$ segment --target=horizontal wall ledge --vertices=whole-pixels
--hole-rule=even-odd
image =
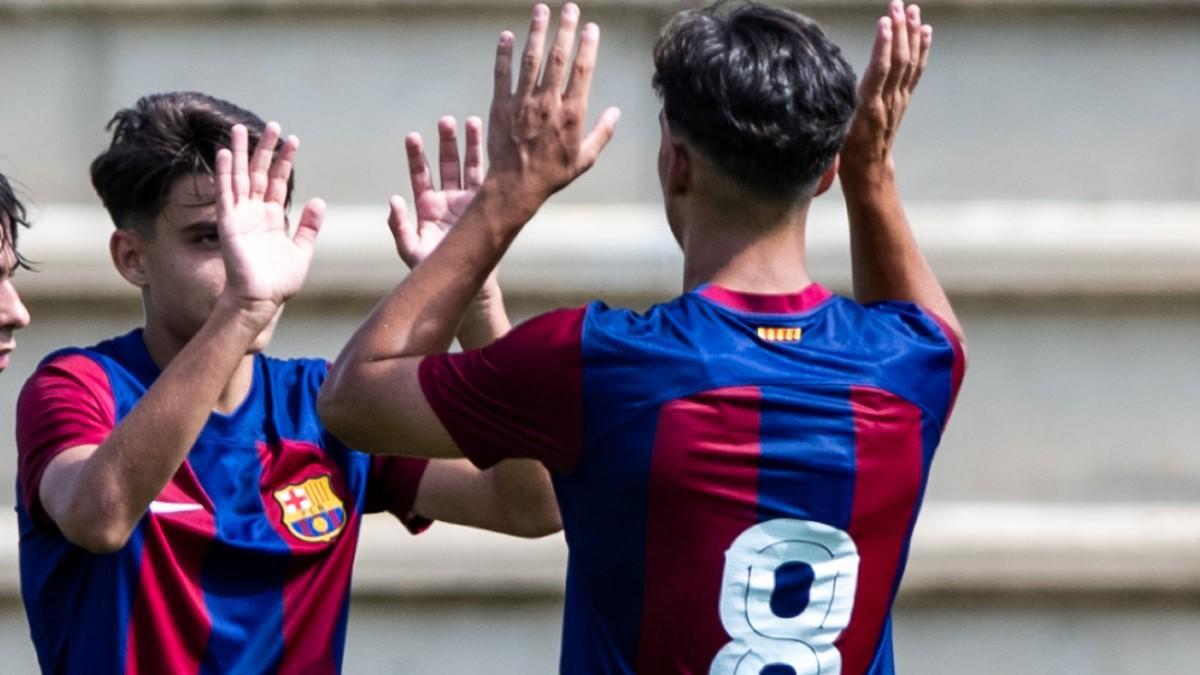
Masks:
[[[1020,597],[1105,596],[1121,593],[1200,600],[1200,505],[1130,504],[931,503],[924,509],[915,536],[901,596],[914,601],[951,595]],[[354,592],[358,597],[432,597],[511,598],[558,597],[563,593],[567,553],[562,535],[533,540],[523,540],[438,523],[425,533],[414,538],[388,515],[366,516],[354,573]],[[17,538],[15,523],[10,519],[0,526],[0,593],[15,599],[18,593]]]
[[[1200,600],[1200,506],[1172,505],[1084,504],[1080,505],[936,503],[926,506],[917,529],[902,592],[909,599],[950,594],[999,595],[1102,595],[1131,592],[1154,595],[1190,595]],[[529,542],[440,524],[413,542],[388,518],[367,518],[355,573],[356,592],[371,595],[553,595],[562,593],[566,561],[565,541],[559,536]]]
[[[1200,203],[969,202],[912,204],[907,211],[917,237],[947,290],[954,295],[1039,296],[1077,295],[1102,297],[1125,295],[1200,296]],[[501,281],[509,297],[566,296],[624,296],[668,297],[680,291],[682,259],[658,204],[548,205],[523,232],[501,266]],[[26,297],[74,301],[134,297],[134,292],[111,267],[107,243],[112,227],[100,207],[53,204],[43,206],[31,231],[22,233],[22,252],[38,262],[39,273],[22,273],[16,282]],[[384,222],[385,206],[332,206],[319,239],[317,255],[301,299],[377,298],[401,280],[405,273]],[[815,202],[809,232],[810,275],[840,292],[850,289],[849,242],[845,214],[840,202],[835,198]]]
[[[0,0],[0,12],[15,13],[80,12],[127,13],[131,12],[178,13],[218,12],[244,14],[248,12],[329,13],[370,12],[393,10],[508,10],[532,7],[532,0]],[[1200,9],[1200,0],[925,0],[919,3],[928,8],[965,8],[989,10],[1021,9],[1025,10]],[[664,15],[680,9],[711,4],[700,0],[582,0],[582,9],[641,9]],[[887,4],[878,0],[786,0],[778,4],[793,6],[801,11],[818,7],[877,10]]]

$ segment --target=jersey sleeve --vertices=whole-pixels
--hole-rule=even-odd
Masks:
[[[582,329],[587,308],[555,311],[533,318],[488,347],[461,353],[428,356],[420,363],[419,378],[426,399],[464,455],[477,466],[485,469],[506,458],[533,458],[559,473],[570,471],[580,458],[582,439]]]
[[[28,512],[40,518],[44,516],[38,497],[40,482],[46,468],[53,459],[66,450],[83,445],[100,445],[115,427],[116,406],[108,376],[101,365],[81,354],[70,354],[43,364],[26,383],[18,400],[16,426],[18,457],[18,495]]]
[[[946,321],[929,310],[909,302],[882,302],[868,305],[867,309],[890,326],[893,333],[902,339],[904,352],[913,355],[904,376],[910,379],[919,379],[923,384],[917,388],[924,392],[918,398],[938,415],[944,429],[953,410],[965,374],[966,362],[964,345]]]
[[[428,464],[428,460],[371,455],[364,511],[368,513],[390,512],[413,534],[418,534],[430,526],[432,521],[415,513],[413,507],[420,483]]]

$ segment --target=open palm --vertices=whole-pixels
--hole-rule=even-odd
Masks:
[[[441,241],[445,234],[458,220],[471,202],[483,179],[482,158],[482,121],[475,117],[468,118],[466,125],[466,137],[465,162],[460,166],[456,134],[456,121],[451,117],[444,117],[439,122],[439,169],[441,190],[435,189],[431,170],[427,161],[421,136],[415,133],[405,139],[415,211],[415,222],[410,221],[402,199],[393,196],[389,221],[399,255],[410,268],[414,268],[428,257]]]
[[[265,129],[251,159],[247,156],[248,134],[245,126],[235,125],[231,132],[231,149],[218,151],[217,160],[218,197],[217,213],[222,253],[226,269],[226,293],[241,306],[261,310],[272,315],[279,306],[300,290],[312,260],[315,239],[323,221],[324,203],[316,198],[305,206],[294,235],[289,235],[285,208],[288,181],[299,142],[295,136],[289,137],[280,151],[275,152],[280,132],[279,125],[272,121]]]
[[[905,6],[901,0],[893,0],[889,7],[889,14],[878,21],[872,54],[859,86],[859,103],[841,152],[843,176],[858,174],[878,166],[894,169],[892,149],[901,121],[927,65],[932,39],[932,27],[922,23],[919,6],[913,5]]]

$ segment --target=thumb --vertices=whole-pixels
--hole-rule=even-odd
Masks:
[[[578,161],[578,167],[581,173],[593,166],[600,153],[613,137],[615,132],[615,127],[621,116],[621,110],[616,107],[610,107],[603,112],[592,129],[582,141]]]
[[[303,210],[295,233],[292,238],[293,242],[311,256],[317,236],[323,224],[326,208],[326,204],[322,199],[314,198],[307,203]]]
[[[388,223],[397,251],[406,264],[412,266],[411,261],[419,244],[420,240],[415,224],[409,221],[407,214],[407,208],[404,198],[394,194],[389,201],[389,210]]]

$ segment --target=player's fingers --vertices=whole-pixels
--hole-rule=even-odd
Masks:
[[[563,7],[560,13],[559,25],[549,54],[540,90],[558,93],[561,89],[568,63],[574,44],[579,13],[579,7],[573,3],[568,2]]]
[[[311,257],[317,236],[322,226],[326,209],[326,205],[324,201],[318,198],[314,198],[307,203],[303,210],[296,230],[292,238],[293,242]]]
[[[890,56],[890,69],[884,85],[884,91],[885,95],[896,90],[899,84],[903,80],[908,59],[907,30],[905,13],[903,3],[899,0],[894,0],[889,8],[889,18],[891,22],[892,44],[892,52]]]
[[[909,57],[904,78],[901,85],[905,90],[909,90],[921,59],[921,51],[922,47],[920,6],[916,5],[910,5],[907,10],[907,36],[909,47]]]
[[[599,26],[593,23],[587,23],[581,33],[580,44],[572,66],[571,75],[564,96],[564,101],[586,108],[590,87],[596,64],[600,34]]]
[[[418,230],[418,225],[408,217],[406,204],[400,196],[393,196],[390,201],[389,220],[389,227],[392,232],[397,252],[405,264],[412,270],[420,261],[421,236]]]
[[[610,107],[603,112],[593,128],[582,141],[577,162],[577,169],[579,173],[586,171],[594,164],[600,153],[612,138],[615,132],[615,128],[621,114],[620,108]]]
[[[389,206],[388,225],[398,250],[402,255],[413,249],[416,244],[416,236],[415,227],[408,221],[406,204],[403,198],[398,195],[393,195],[389,200]]]
[[[466,119],[466,139],[464,169],[465,188],[469,190],[476,190],[482,185],[484,177],[483,162],[483,138],[482,119],[476,116],[471,116]]]
[[[410,179],[414,197],[434,189],[430,169],[425,155],[422,138],[419,133],[413,132],[406,137],[405,143]]]
[[[882,97],[884,86],[891,70],[892,40],[892,21],[890,17],[881,17],[878,22],[872,52],[860,85],[859,92],[861,101]]]
[[[521,61],[517,84],[517,95],[523,98],[528,96],[534,89],[537,82],[541,66],[542,53],[544,48],[550,12],[545,4],[538,3],[534,8],[529,32]]]
[[[921,32],[922,48],[921,59],[912,78],[909,85],[910,91],[915,89],[925,71],[928,62],[930,49],[932,44],[933,30],[932,26],[928,25],[923,25]]]
[[[218,151],[216,158],[216,179],[218,191],[217,207],[218,215],[218,224],[224,223],[228,215],[234,210],[235,198],[232,180],[232,172],[233,158],[230,150],[223,148]]]
[[[232,171],[233,178],[232,183],[235,202],[248,198],[250,187],[248,173],[248,160],[247,156],[248,134],[246,127],[240,124],[235,124],[231,130],[231,150],[233,162]]]
[[[461,166],[457,142],[457,120],[451,116],[445,116],[438,120],[439,150],[439,165],[440,185],[442,190],[460,190],[462,185]]]
[[[276,122],[272,121],[267,123],[254,150],[249,162],[249,197],[260,200],[265,194],[268,188],[270,170],[281,131],[280,125]]]
[[[406,204],[402,197],[398,195],[392,195],[389,200],[388,226],[393,236],[398,242],[400,238],[400,233],[406,226]]]
[[[505,100],[512,95],[512,50],[514,37],[511,32],[505,31],[500,34],[497,46],[494,68],[494,87],[493,98],[494,102]]]
[[[291,134],[286,140],[281,150],[277,153],[269,171],[268,184],[264,199],[283,205],[287,201],[288,193],[288,183],[293,169],[295,157],[299,147],[299,140],[297,136]]]
[[[893,3],[894,41],[894,65],[906,66],[910,60],[910,48],[908,26],[908,13],[905,5],[898,1]]]

